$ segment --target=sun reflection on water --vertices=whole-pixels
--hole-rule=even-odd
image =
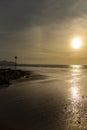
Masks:
[[[71,68],[75,69],[79,69],[83,67],[80,65],[71,65]]]
[[[79,76],[81,72],[81,68],[80,70],[81,66],[80,66],[74,65],[76,66],[72,66],[71,73],[70,85],[71,87],[70,86],[71,99],[72,109],[71,107],[73,115],[73,120],[76,121],[78,120],[79,114],[79,107],[78,107],[80,104],[80,94],[79,83],[80,79]]]
[[[78,87],[71,87],[71,89],[72,97],[76,99],[74,100],[78,100],[79,96],[79,92]]]
[[[71,81],[70,79],[71,86],[71,95],[73,99],[74,97],[75,101],[79,99],[79,82],[80,78],[79,77],[81,69],[80,70],[81,66],[79,65],[72,65],[71,74]]]
[[[68,117],[69,124],[71,125],[70,127],[74,130],[74,129],[77,130],[77,129],[80,130],[84,130],[82,129],[86,130],[87,128],[87,120],[86,109],[87,111],[86,104],[87,102],[86,97],[83,92],[83,91],[87,91],[85,90],[83,84],[84,86],[84,80],[82,79],[83,73],[83,69],[82,71],[81,66],[79,66],[75,65],[77,66],[72,66],[70,70],[69,84],[70,86],[69,85],[70,100],[70,110],[71,114],[69,119]],[[69,123],[72,122],[71,124]]]

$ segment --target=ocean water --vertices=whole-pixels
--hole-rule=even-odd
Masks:
[[[7,88],[0,89],[0,128],[6,129],[4,128],[15,130],[87,130],[87,71],[86,67],[80,66],[76,66],[72,65],[74,66],[64,67],[18,67],[24,70],[31,70],[35,72],[36,73],[46,76],[46,78],[37,80],[24,82],[16,83],[11,85]]]

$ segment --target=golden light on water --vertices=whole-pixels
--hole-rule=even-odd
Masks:
[[[77,69],[78,70],[83,66],[80,65],[71,65],[71,67],[73,70]]]
[[[76,99],[74,100],[78,100],[79,96],[79,94],[78,87],[72,87],[71,89],[72,97]]]
[[[80,103],[81,98],[79,97],[81,97],[80,92],[81,94],[80,89],[80,84],[79,83],[80,81],[81,67],[80,65],[72,65],[71,68],[71,75],[70,80],[71,78],[70,83],[70,87],[71,101],[72,106],[71,109],[73,116],[73,121],[77,122],[78,120],[79,115],[80,117],[79,108],[78,106],[80,105]]]
[[[82,44],[82,40],[80,38],[76,37],[77,38],[73,38],[72,41],[72,48],[77,49],[81,48]]]
[[[74,97],[74,101],[78,102],[79,96],[79,85],[78,84],[80,79],[79,78],[80,73],[81,69],[81,66],[79,65],[72,65],[71,68],[72,66],[71,73],[71,94],[73,99]]]

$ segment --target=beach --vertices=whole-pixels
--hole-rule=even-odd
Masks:
[[[40,68],[34,67],[27,67],[29,68],[25,68],[25,70],[29,70],[37,74],[46,76],[46,78],[40,78],[40,76],[38,80],[32,80],[25,82],[17,82],[13,84],[12,83],[9,87],[0,89],[0,129],[15,130],[86,130],[87,128],[87,79],[86,81],[87,73],[87,69],[75,68],[50,68],[38,67]]]

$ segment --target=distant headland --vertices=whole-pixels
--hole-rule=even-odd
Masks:
[[[0,65],[15,65],[15,62],[11,61],[2,60],[1,62],[0,60]]]

